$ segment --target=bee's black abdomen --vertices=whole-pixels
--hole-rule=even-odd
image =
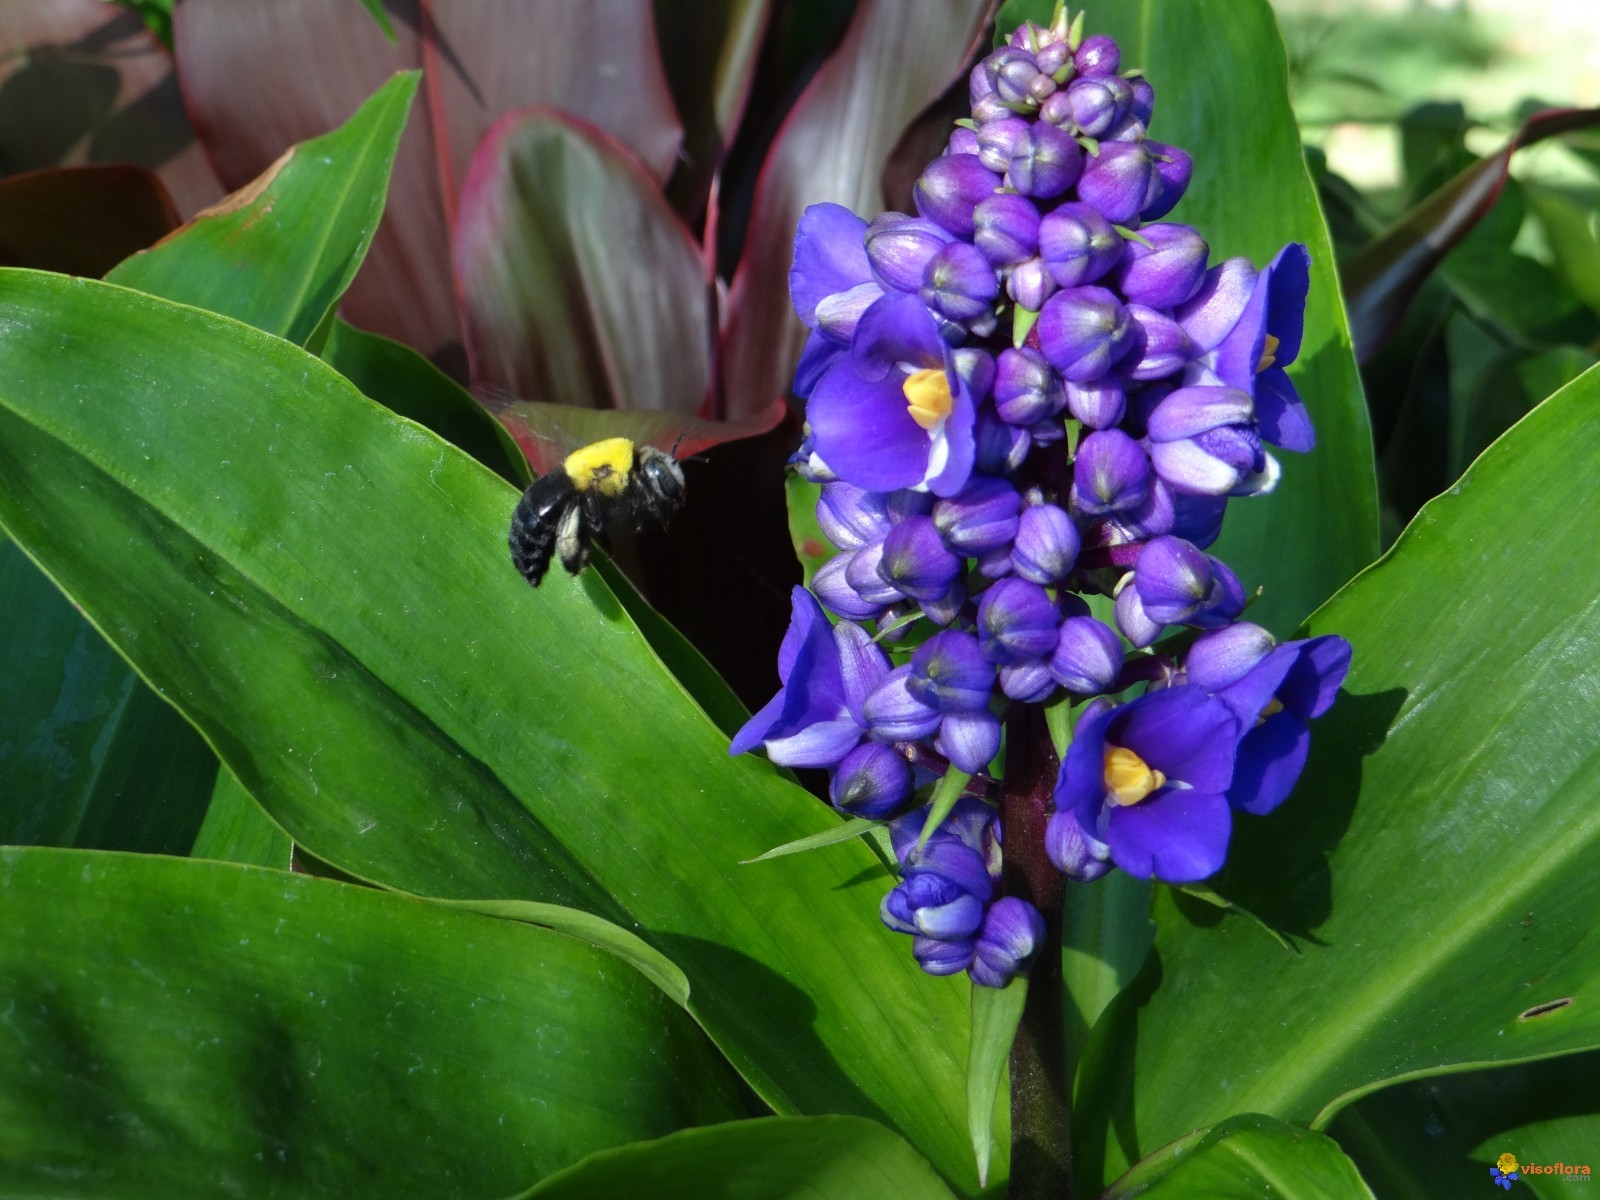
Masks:
[[[576,507],[579,498],[566,472],[557,469],[533,482],[525,491],[512,515],[508,542],[514,566],[531,585],[538,586],[547,570],[555,549],[559,530],[569,510]]]

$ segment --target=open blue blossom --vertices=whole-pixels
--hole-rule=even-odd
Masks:
[[[846,620],[831,628],[816,598],[799,586],[792,591],[792,622],[779,649],[779,674],[782,685],[777,694],[736,733],[728,753],[737,755],[763,744],[771,761],[789,766],[834,767],[860,743],[867,730],[864,701],[889,673],[888,659],[863,629]]]
[[[797,367],[794,386],[797,394],[806,397],[830,364],[848,348],[859,316],[884,293],[874,277],[864,243],[867,222],[839,204],[820,204],[807,207],[798,226],[789,284],[793,307],[810,332]]]
[[[823,373],[812,391],[808,414],[815,452],[841,479],[874,492],[923,487],[939,496],[952,496],[966,484],[974,465],[976,401],[928,309],[913,295],[888,295],[876,302],[859,320],[849,354],[839,356]]]
[[[1232,775],[1240,722],[1228,706],[1198,687],[1182,685],[1148,693],[1119,708],[1103,698],[1086,706],[1062,766],[1055,793],[1056,813],[1049,822],[1076,821],[1084,835],[1107,846],[1112,862],[1131,875],[1174,883],[1196,882],[1218,871],[1225,860],[1231,827],[1230,808],[1226,794]]]

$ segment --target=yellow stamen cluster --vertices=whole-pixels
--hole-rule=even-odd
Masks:
[[[1275,356],[1281,340],[1274,335],[1268,334],[1265,339],[1263,351],[1255,371],[1259,373],[1274,365],[1276,360]]]
[[[954,402],[946,373],[941,369],[930,368],[913,372],[906,377],[902,389],[907,401],[909,414],[920,427],[930,432],[938,428],[950,414]]]
[[[1107,745],[1104,755],[1104,776],[1108,797],[1119,806],[1135,805],[1166,784],[1167,780],[1162,772],[1149,766],[1136,752],[1126,748]]]

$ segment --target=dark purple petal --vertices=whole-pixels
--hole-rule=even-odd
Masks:
[[[1042,351],[1049,362],[1070,382],[1085,382],[1102,377],[1134,347],[1134,327],[1132,317],[1113,293],[1102,287],[1086,286],[1062,290],[1051,297],[1042,310],[1036,326]]]
[[[1240,724],[1226,704],[1196,687],[1184,685],[1148,693],[1120,709],[1108,726],[1105,737],[1107,743],[1132,750],[1149,765],[1166,774],[1169,785],[1182,782],[1199,791],[1222,793],[1230,782]]]
[[[1104,773],[1105,737],[1108,726],[1119,710],[1108,699],[1099,698],[1086,705],[1079,714],[1072,741],[1062,762],[1054,794],[1056,812],[1074,814],[1085,833],[1093,838],[1105,804],[1106,788]]]
[[[1230,810],[1226,799],[1219,794],[1167,788],[1142,803],[1127,807],[1116,806],[1107,814],[1106,837],[1115,864],[1132,876],[1177,884],[1197,882],[1217,872],[1225,861],[1231,826]]]
[[[764,742],[793,735],[808,726],[847,716],[838,660],[833,645],[832,630],[817,600],[803,588],[796,587],[791,592],[792,620],[780,646],[778,660],[779,675],[782,685],[776,695],[737,732],[730,747],[730,754],[741,754]]]
[[[1214,543],[1220,533],[1227,502],[1226,497],[1185,494],[1174,494],[1172,498],[1174,513],[1173,524],[1169,532],[1203,549]]]
[[[899,374],[870,381],[862,378],[854,359],[845,355],[828,368],[814,388],[807,411],[815,451],[839,477],[868,490],[881,492],[921,484],[928,468],[929,436],[911,417]]]
[[[1300,646],[1299,656],[1287,675],[1278,696],[1286,708],[1306,719],[1322,716],[1332,704],[1348,672],[1352,656],[1352,648],[1346,640],[1333,634],[1308,640]]]
[[[1262,439],[1270,444],[1301,453],[1309,452],[1316,444],[1315,432],[1306,409],[1288,375],[1279,366],[1271,366],[1257,374],[1255,386],[1256,420]]]
[[[793,390],[801,399],[809,398],[817,382],[829,366],[846,351],[847,347],[842,345],[814,329],[808,334],[795,370]]]
[[[985,770],[1000,749],[1001,737],[1001,724],[994,714],[986,710],[981,712],[951,713],[943,718],[935,744],[936,749],[947,757],[953,766],[972,775]]]
[[[1121,669],[1123,660],[1122,644],[1115,631],[1090,616],[1070,616],[1061,622],[1057,643],[1050,658],[1049,669],[1054,679],[1070,691],[1082,695],[1094,695],[1108,691]]]
[[[797,228],[793,266],[789,274],[790,293],[796,312],[809,327],[816,328],[814,313],[819,303],[830,294],[845,291],[872,278],[863,241],[867,222],[839,204],[826,203],[809,206],[803,213]]]
[[[1262,273],[1268,277],[1268,305],[1267,330],[1280,340],[1274,355],[1278,366],[1287,366],[1297,359],[1302,344],[1304,311],[1309,290],[1310,255],[1304,244],[1290,243],[1280,250]]]
[[[994,891],[987,859],[983,852],[957,836],[942,836],[942,828],[920,848],[912,847],[902,860],[902,870],[908,882],[921,875],[934,875],[986,903]]]
[[[986,411],[978,420],[975,431],[974,469],[984,475],[999,476],[1010,474],[1020,468],[1031,446],[1031,438],[1028,430],[1004,422]]]
[[[1287,711],[1280,711],[1248,732],[1240,742],[1233,779],[1227,793],[1227,801],[1236,809],[1256,815],[1264,815],[1272,811],[1287,798],[1302,773],[1309,752],[1310,732],[1303,720]]]

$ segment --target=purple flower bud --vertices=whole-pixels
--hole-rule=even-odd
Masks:
[[[867,544],[854,553],[844,569],[844,578],[846,583],[864,603],[881,607],[904,599],[907,594],[883,579],[882,564],[885,540],[878,540]]]
[[[1053,585],[1066,578],[1074,566],[1080,547],[1080,536],[1074,524],[1065,511],[1055,505],[1041,504],[1025,508],[1019,516],[1018,528],[1011,555],[1014,569],[1021,578],[1046,586]]]
[[[1073,811],[1055,813],[1048,821],[1045,836],[1046,851],[1053,864],[1071,879],[1086,883],[1101,878],[1111,870],[1109,845],[1087,837]]]
[[[920,608],[925,616],[939,626],[949,626],[962,614],[968,599],[968,593],[964,581],[958,578],[942,596],[935,599],[925,599],[920,602]]]
[[[972,119],[980,126],[986,125],[995,121],[1011,119],[1017,114],[994,92],[974,102],[972,106]]]
[[[1149,480],[1144,500],[1133,508],[1115,513],[1110,517],[1109,524],[1119,535],[1113,541],[1137,542],[1172,532],[1175,521],[1175,507],[1173,494],[1154,472]]]
[[[1123,658],[1122,644],[1114,630],[1090,616],[1069,616],[1061,624],[1056,645],[1049,662],[1050,673],[1057,682],[1072,692],[1084,695],[1101,694],[1111,687],[1121,669]]]
[[[986,62],[979,62],[968,74],[969,104],[975,104],[984,97],[994,93],[994,79],[990,76]]]
[[[922,284],[928,264],[951,239],[951,235],[933,221],[897,213],[883,213],[868,226],[865,236],[865,247],[872,270],[883,286],[905,292],[916,292]]]
[[[952,881],[932,872],[909,877],[892,891],[884,906],[886,924],[889,916],[924,937],[953,940],[972,938],[981,924],[985,902]],[[957,848],[975,857],[977,853],[966,847]]]
[[[1082,383],[1068,382],[1065,387],[1067,407],[1072,416],[1091,429],[1106,429],[1116,425],[1123,419],[1126,405],[1126,395],[1122,383],[1113,377],[1103,378]]]
[[[976,636],[960,631],[946,630],[934,635],[914,652],[906,687],[909,693],[924,704],[945,714],[956,712],[973,712],[985,710],[995,681],[995,666],[984,657]]]
[[[1007,475],[1017,470],[1025,459],[1031,446],[1031,439],[1027,430],[1005,423],[992,414],[985,412],[980,414],[975,431],[976,447],[974,470],[987,475]]]
[[[1123,239],[1098,209],[1080,202],[1070,202],[1061,205],[1041,220],[1039,231],[1040,256],[1058,286],[1070,288],[1093,282],[1111,270],[1121,258]]]
[[[882,581],[904,594],[920,600],[936,600],[945,594],[961,569],[961,559],[947,548],[931,517],[916,515],[894,526],[884,540],[881,559],[877,566],[877,574]]]
[[[1181,149],[1152,141],[1145,141],[1144,145],[1153,156],[1153,174],[1149,193],[1139,215],[1143,221],[1154,221],[1166,215],[1182,198],[1192,178],[1193,165],[1190,155]]]
[[[1021,499],[1015,488],[1004,478],[977,475],[954,497],[937,501],[932,511],[932,519],[950,549],[963,556],[969,557],[1000,548],[1009,548],[1016,534]]]
[[[1212,590],[1205,608],[1190,619],[1189,623],[1202,629],[1219,629],[1234,621],[1243,611],[1247,598],[1243,587],[1236,575],[1227,565],[1217,558],[1208,556],[1208,561],[1214,581]]]
[[[1142,226],[1138,235],[1144,242],[1129,239],[1125,242],[1121,261],[1114,270],[1113,282],[1128,301],[1159,309],[1176,307],[1196,295],[1205,276],[1209,247],[1196,230],[1180,223],[1155,223]]]
[[[1057,415],[1066,404],[1066,395],[1061,381],[1038,351],[1030,349],[1008,349],[999,353],[994,391],[995,411],[1002,421],[1012,425],[1028,426]]]
[[[1189,336],[1175,320],[1160,311],[1141,304],[1128,304],[1128,310],[1138,326],[1140,336],[1138,349],[1129,355],[1130,366],[1124,366],[1130,379],[1143,382],[1166,378],[1182,370],[1190,357],[1193,348]]]
[[[988,311],[998,295],[998,282],[994,269],[984,255],[971,245],[963,242],[954,242],[945,246],[928,262],[920,292],[921,298],[934,311],[954,322],[968,321]]]
[[[986,710],[980,712],[947,714],[942,720],[939,733],[935,741],[935,748],[947,757],[953,766],[969,774],[976,774],[986,769],[1000,749],[1001,737],[1001,723],[995,715]]]
[[[814,311],[817,332],[831,341],[844,345],[848,345],[864,312],[884,294],[877,282],[867,281],[842,291],[828,295],[819,301]]]
[[[969,970],[975,984],[993,988],[1003,987],[1013,978],[1026,972],[1045,937],[1045,923],[1039,911],[1026,901],[1015,897],[1003,897],[989,906],[976,942],[974,960]]]
[[[1063,41],[1049,41],[1043,43],[1035,53],[1036,62],[1040,71],[1047,76],[1056,77],[1072,60],[1071,48]]]
[[[1267,630],[1253,624],[1241,622],[1201,635],[1189,648],[1184,664],[1187,680],[1209,691],[1217,691],[1227,687],[1245,676],[1276,647],[1276,640]]]
[[[913,956],[925,973],[938,977],[957,974],[966,969],[972,964],[975,954],[975,940],[946,941],[918,935],[913,942]]]
[[[1225,497],[1206,496],[1180,493],[1172,496],[1174,510],[1172,527],[1167,531],[1190,542],[1203,550],[1214,543],[1220,534],[1227,501]]]
[[[1202,385],[1177,389],[1161,399],[1147,417],[1152,462],[1158,474],[1179,492],[1220,496],[1241,490],[1263,490],[1275,480],[1275,475],[1259,480],[1253,478],[1269,470],[1269,460],[1254,429],[1254,403],[1248,392],[1232,388]]]
[[[1047,659],[1002,666],[999,670],[999,682],[1002,693],[1011,700],[1023,703],[1042,703],[1055,691],[1056,683],[1050,672]]]
[[[1000,185],[1000,175],[986,169],[975,155],[951,155],[937,159],[930,163],[914,187],[913,194],[918,212],[952,233],[965,239],[974,233],[973,213],[979,203],[993,194]]]
[[[1109,221],[1116,224],[1126,224],[1136,219],[1150,202],[1155,172],[1153,157],[1146,143],[1104,141],[1099,144],[1099,154],[1090,157],[1085,165],[1078,187],[1080,198],[1094,207]]]
[[[1007,292],[1020,308],[1037,312],[1057,289],[1041,259],[1035,257],[1013,267],[1007,282]]]
[[[952,129],[943,152],[945,155],[958,154],[978,154],[980,148],[975,131],[965,126],[957,126]]]
[[[1098,138],[1112,128],[1129,110],[1132,99],[1132,90],[1126,81],[1113,74],[1107,76],[1092,78],[1079,77],[1072,82],[1066,90],[1072,123],[1085,135]]]
[[[1187,621],[1214,603],[1219,597],[1213,595],[1214,580],[1211,569],[1211,560],[1188,542],[1168,535],[1153,539],[1144,546],[1136,563],[1134,583],[1144,610],[1150,618],[1163,624],[1178,624]]]
[[[1032,125],[1014,144],[1006,175],[1008,183],[1024,195],[1045,199],[1061,195],[1076,182],[1083,169],[1084,151],[1073,137],[1052,125],[1041,122]]]
[[[986,657],[998,665],[1041,659],[1051,654],[1057,645],[1060,614],[1043,587],[1027,580],[1013,577],[999,581],[982,594],[978,609],[977,622],[980,645]]]
[[[1150,476],[1150,463],[1137,442],[1120,429],[1092,431],[1080,444],[1073,466],[1073,495],[1077,506],[1081,511],[1093,514],[1106,514],[1134,508],[1144,500]]]
[[[1038,252],[1040,215],[1034,204],[1024,196],[1002,193],[983,200],[974,211],[974,244],[994,266],[1007,266],[1033,257]]]
[[[851,816],[875,820],[893,817],[904,811],[913,800],[913,774],[907,762],[888,745],[867,741],[848,754],[840,764],[830,784],[830,799],[836,809]]]
[[[1147,647],[1157,640],[1165,625],[1151,618],[1142,605],[1137,587],[1130,582],[1117,593],[1115,603],[1115,620],[1124,637],[1136,648]]]
[[[1039,110],[1039,119],[1053,126],[1071,132],[1075,124],[1069,90],[1059,89],[1042,103]]]
[[[842,550],[854,550],[885,536],[891,528],[884,495],[867,491],[841,481],[823,485],[816,507],[816,516],[823,533],[833,545]]]
[[[1031,99],[1031,88],[1040,71],[1032,53],[1024,49],[1011,47],[994,56],[994,79],[997,94],[1009,104],[1028,104]]]
[[[1094,35],[1084,40],[1077,49],[1074,60],[1078,74],[1090,76],[1114,76],[1120,68],[1120,51],[1115,40],[1106,35]]]
[[[855,555],[848,551],[834,557],[817,570],[810,585],[812,591],[825,607],[836,615],[854,621],[876,620],[882,609],[882,605],[864,600],[848,582],[847,573]]]
[[[1155,93],[1153,88],[1144,76],[1135,76],[1128,80],[1131,90],[1131,111],[1133,116],[1145,125],[1149,124],[1152,118],[1155,101]]]
[[[976,132],[979,147],[978,158],[983,167],[998,174],[1003,174],[1008,168],[1017,146],[1027,136],[1030,122],[1013,114],[1001,118],[984,122]]]
[[[1102,377],[1132,349],[1135,341],[1133,319],[1114,294],[1102,287],[1086,286],[1061,290],[1046,303],[1036,324],[1042,353],[1068,382],[1085,382]]]
[[[884,742],[919,741],[932,735],[938,727],[941,713],[912,696],[906,687],[911,670],[909,664],[894,669],[864,700],[863,716],[872,737]]]
[[[936,499],[931,493],[904,488],[889,493],[886,498],[886,510],[892,524],[898,524],[909,517],[929,514]]]

